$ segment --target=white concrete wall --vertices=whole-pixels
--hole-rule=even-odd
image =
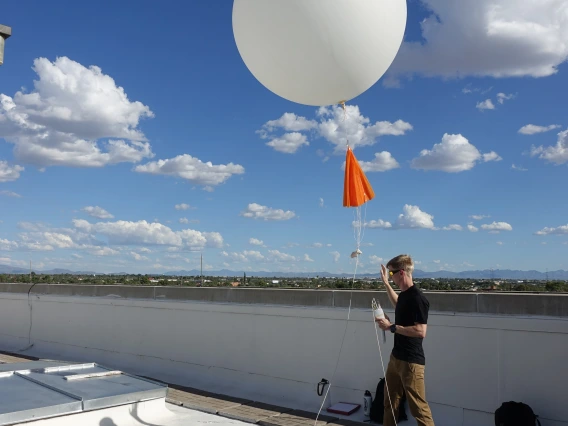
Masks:
[[[323,399],[315,393],[317,384],[323,377],[331,380],[338,360],[337,370],[325,408],[332,402],[342,401],[361,402],[366,388],[373,392],[383,372],[371,310],[351,309],[350,322],[346,322],[348,310],[341,308],[212,303],[190,301],[152,300],[62,296],[32,294],[31,348],[23,353],[45,358],[95,362],[134,373],[207,390],[280,405],[317,412]],[[514,400],[527,402],[540,415],[543,426],[568,426],[568,406],[565,402],[568,379],[568,318],[499,316],[431,312],[425,343],[427,395],[437,426],[494,426],[493,412],[503,401]],[[30,314],[27,294],[0,293],[0,350],[17,350],[27,348]],[[380,340],[385,370],[394,337],[387,332],[387,344]],[[348,325],[341,355],[340,348],[346,324]],[[351,417],[362,419],[361,411]],[[405,424],[416,425],[413,419]],[[387,309],[392,319],[395,313]]]

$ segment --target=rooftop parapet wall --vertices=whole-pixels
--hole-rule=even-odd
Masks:
[[[277,305],[292,306],[349,308],[350,299],[352,309],[370,309],[372,298],[378,299],[383,306],[391,308],[385,291],[334,290],[286,289],[220,288],[208,288],[149,286],[42,284],[0,284],[0,293],[24,293],[63,296],[76,296],[102,298],[185,301],[212,303]],[[568,294],[544,293],[506,293],[430,292],[424,292],[430,302],[430,310],[434,312],[555,317],[568,317]]]

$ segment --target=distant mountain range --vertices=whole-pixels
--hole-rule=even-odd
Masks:
[[[427,272],[417,269],[414,272],[414,278],[458,278],[481,279],[489,279],[542,280],[547,279],[547,273],[534,270],[523,271],[519,270],[476,270],[457,272],[445,271]],[[348,273],[340,274],[336,274],[328,272],[286,272],[248,271],[246,273],[248,277],[266,277],[287,278],[300,277],[304,278],[311,277],[351,277],[354,275]],[[108,274],[91,271],[73,271],[65,269],[53,269],[49,270],[33,270],[37,273],[48,274],[99,275],[129,275],[125,272]],[[238,271],[224,269],[215,271],[204,271],[204,275],[213,276],[229,276],[242,277],[245,271]],[[164,275],[169,276],[196,276],[200,275],[200,270],[187,270],[171,271],[163,273],[149,274],[156,276]],[[21,274],[29,273],[29,269],[20,268],[4,265],[0,265],[0,273]],[[568,271],[562,270],[548,271],[548,280],[568,280]],[[380,272],[373,274],[357,274],[358,277],[380,278]]]

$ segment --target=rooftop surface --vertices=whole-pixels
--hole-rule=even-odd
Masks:
[[[161,382],[167,385],[166,402],[169,410],[183,415],[185,421],[191,420],[192,424],[209,423],[214,423],[221,426],[230,425],[235,426],[249,424],[257,424],[267,426],[295,426],[314,425],[317,414],[285,407],[271,405],[260,402],[223,395],[169,383]],[[8,372],[16,370],[59,369],[69,370],[69,365],[74,370],[82,370],[81,373],[86,373],[105,370],[98,366],[90,367],[80,363],[47,360],[6,352],[0,352],[0,372]],[[360,426],[364,423],[350,421],[336,416],[330,416],[323,413],[318,417],[317,425],[331,425]],[[10,421],[0,418],[0,425],[21,424],[21,421]],[[59,407],[54,399],[46,398],[56,411]],[[76,409],[59,413],[62,415],[80,411]],[[3,389],[8,393],[13,393],[14,387],[10,385],[10,389]],[[55,396],[61,399],[66,396],[54,392]],[[51,381],[50,386],[56,386],[55,382]],[[63,377],[59,373],[57,379]],[[65,401],[68,405],[73,401]],[[131,382],[136,378],[129,378]],[[108,422],[109,426],[115,424]]]

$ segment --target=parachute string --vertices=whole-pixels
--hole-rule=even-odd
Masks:
[[[350,318],[350,314],[352,302],[353,285],[357,271],[359,259],[357,255],[356,259],[354,275],[352,280],[351,287],[351,291],[348,312],[347,321],[345,322],[345,326],[341,342],[339,354],[333,374],[331,380],[329,381],[327,390],[323,398],[323,400],[315,419],[314,426],[317,426],[317,421],[325,403],[326,398],[328,393],[331,388],[338,366],[345,338],[349,320]]]
[[[314,426],[316,425],[329,391],[330,390],[336,374],[340,359],[350,318],[350,314],[352,303],[352,298],[354,282],[356,277],[359,264],[360,247],[362,239],[362,229],[364,226],[364,221],[362,223],[361,206],[355,207],[354,216],[354,237],[356,244],[355,261],[355,265],[353,277],[351,281],[350,295],[348,313],[342,338],[339,353],[334,371],[332,375],[332,379],[329,381],[327,390],[324,395],[322,402],[315,419]],[[365,203],[364,216],[366,216],[366,204],[367,198],[365,193]]]
[[[397,425],[394,409],[391,398],[386,375],[381,349],[378,333],[376,320],[375,322],[374,317],[373,315],[373,320],[376,334],[379,351],[383,373],[383,375],[385,379],[385,386],[390,404],[394,422],[395,422],[395,426]],[[376,303],[374,299],[373,298],[373,303]],[[374,306],[372,310],[373,312],[374,310]]]

